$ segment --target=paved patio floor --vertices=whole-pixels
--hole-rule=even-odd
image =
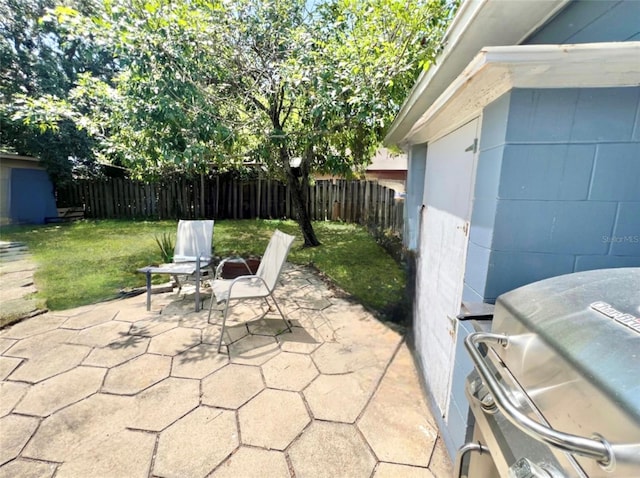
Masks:
[[[287,266],[276,296],[294,326],[293,333],[280,333],[284,324],[260,300],[232,308],[229,355],[215,353],[221,327],[207,323],[207,309],[195,314],[193,296],[173,293],[153,295],[151,312],[146,312],[144,295],[30,318],[0,332],[0,477],[297,477],[450,477],[452,468],[421,391],[411,355],[400,334],[373,318],[366,310],[342,297],[306,268]],[[216,309],[211,322],[222,318]]]

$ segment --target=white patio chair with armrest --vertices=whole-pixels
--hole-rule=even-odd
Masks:
[[[195,309],[197,313],[200,309],[200,283],[202,275],[204,269],[210,266],[213,260],[212,253],[212,245],[214,220],[179,220],[178,225],[176,243],[174,249],[173,263],[156,266],[148,266],[137,270],[146,274],[147,302],[147,310],[150,310],[151,292],[151,274],[168,274],[174,276],[180,290],[182,286],[177,276],[185,275],[194,278],[196,288],[195,295]]]
[[[217,351],[220,352],[231,300],[238,300],[258,298],[264,298],[270,307],[267,297],[271,297],[286,326],[287,330],[291,333],[291,327],[275,299],[273,293],[295,237],[276,230],[273,234],[262,258],[258,269],[255,275],[246,275],[227,280],[216,278],[212,284],[212,296],[209,309],[208,321],[210,320],[214,299],[218,303],[225,302],[221,333]],[[218,271],[222,270],[224,261],[218,267]]]

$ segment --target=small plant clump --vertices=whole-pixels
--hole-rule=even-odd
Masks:
[[[155,240],[158,245],[159,246],[163,262],[166,263],[170,263],[173,261],[174,247],[173,239],[171,233],[163,233],[160,235],[156,235]]]

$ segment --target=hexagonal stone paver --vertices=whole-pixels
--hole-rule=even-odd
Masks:
[[[309,354],[318,348],[322,342],[319,335],[314,330],[303,327],[292,327],[292,332],[279,335],[276,339],[280,345],[280,350],[287,352],[304,353]]]
[[[98,393],[57,412],[43,420],[39,428],[22,453],[22,457],[54,462],[65,462],[83,453],[122,430],[125,430],[128,418],[133,411],[133,397],[128,397],[102,394]]]
[[[104,438],[100,441],[86,443],[72,454],[66,461],[59,466],[56,474],[56,478],[97,477],[112,477],[145,478],[149,477],[149,470],[156,439],[153,434],[128,430],[121,430]]]
[[[173,360],[171,375],[177,377],[192,378],[201,379],[221,368],[229,362],[228,355],[217,352],[216,347],[209,344],[201,344],[201,345],[191,348],[175,356]]]
[[[195,380],[174,378],[171,377],[134,396],[134,410],[133,417],[128,424],[130,428],[152,431],[160,431],[191,410],[198,406],[200,391],[199,382]]]
[[[75,337],[69,340],[70,343],[85,345],[92,347],[103,347],[126,336],[130,327],[129,323],[114,321],[110,321],[84,329],[78,332]]]
[[[26,393],[29,386],[28,384],[18,382],[0,381],[0,417],[9,414]]]
[[[77,345],[58,344],[55,347],[48,350],[42,354],[28,359],[10,375],[11,380],[35,383],[69,370],[80,364],[88,354],[91,349],[85,346]]]
[[[178,325],[178,321],[174,319],[167,319],[161,316],[148,319],[140,320],[133,323],[128,334],[133,335],[138,335],[148,337],[153,337],[167,331],[177,327]]]
[[[9,327],[4,333],[4,337],[9,338],[21,339],[55,329],[64,322],[68,318],[47,314],[43,314],[22,321]]]
[[[11,414],[0,418],[0,429],[3,433],[0,433],[0,465],[4,464],[18,455],[38,426],[39,420],[33,417],[28,417]]]
[[[226,458],[239,444],[238,433],[234,412],[201,406],[188,414],[169,427],[160,434],[155,462],[153,471],[155,475],[166,477],[205,476]],[[212,440],[216,441],[213,447]]]
[[[433,449],[438,431],[434,423],[426,418],[430,415],[420,387],[418,378],[413,365],[413,360],[407,346],[403,345],[388,369],[379,387],[358,423],[359,428],[380,460],[401,464],[428,466],[430,454],[424,451]]]
[[[8,376],[22,363],[24,359],[11,357],[6,357],[2,356],[0,359],[0,380],[4,380]]]
[[[284,454],[278,451],[258,449],[243,446],[211,474],[211,478],[261,478],[265,477],[274,478],[290,478],[290,474]]]
[[[308,478],[361,477],[370,476],[377,461],[353,425],[342,424],[314,421],[311,425],[292,445],[289,450],[289,455],[297,478]]]
[[[150,339],[138,336],[133,336],[129,335],[111,343],[104,347],[93,349],[87,358],[83,361],[83,365],[90,365],[104,367],[113,367],[123,363],[146,352]]]
[[[168,377],[170,373],[171,365],[171,357],[148,354],[144,354],[112,369],[108,371],[103,387],[103,391],[116,394],[135,394]]]
[[[376,468],[374,473],[373,478],[434,478],[434,476],[429,469],[425,468],[411,466],[386,463],[380,462]]]
[[[13,346],[6,351],[3,355],[15,357],[30,358],[39,357],[50,350],[68,342],[77,335],[77,331],[60,329],[56,329],[34,336],[20,340]]]
[[[436,477],[447,477],[453,475],[453,466],[445,445],[443,439],[439,436],[436,441],[429,465],[429,468]]]
[[[300,391],[306,387],[319,373],[310,358],[306,355],[283,352],[261,366],[267,386],[271,388],[295,391]]]
[[[321,375],[303,392],[314,418],[339,422],[352,423],[356,420],[375,391],[375,387],[382,371],[374,368],[368,368],[355,373],[340,375]]]
[[[177,354],[200,343],[201,341],[201,334],[199,330],[195,329],[190,329],[178,327],[162,333],[152,338],[149,347],[148,352],[153,353],[172,356]]]
[[[117,312],[109,309],[93,309],[71,317],[64,322],[62,326],[67,329],[82,329],[94,326],[111,320],[117,316]]]
[[[106,370],[92,367],[78,367],[39,383],[30,388],[25,396],[15,409],[16,412],[28,415],[48,416],[55,411],[95,393],[101,386]]]
[[[320,372],[324,374],[343,374],[357,371],[366,368],[379,365],[387,365],[380,362],[371,350],[372,346],[356,345],[336,343],[323,343],[317,350],[312,353],[312,357]]]
[[[239,340],[228,347],[231,363],[254,365],[261,365],[280,352],[276,339],[274,337],[256,336],[250,335]]]
[[[251,366],[233,364],[229,364],[202,381],[202,403],[217,407],[233,409],[237,409],[262,390],[265,386],[259,368]]]
[[[18,477],[27,478],[51,478],[56,470],[57,464],[47,463],[28,460],[17,459],[0,467],[0,478],[14,478]]]
[[[277,390],[265,389],[238,411],[242,443],[270,449],[284,450],[303,429],[309,423],[310,419],[299,393]]]
[[[4,353],[5,351],[14,345],[17,341],[17,339],[10,339],[0,338],[0,354]]]

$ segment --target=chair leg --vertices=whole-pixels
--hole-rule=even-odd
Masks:
[[[207,321],[210,325],[210,318],[212,311],[212,307],[214,302],[214,298],[215,296],[212,291],[210,302],[209,311]]]
[[[291,328],[288,322],[278,304],[273,294],[269,294],[272,299],[285,324],[287,328],[288,332],[292,332]],[[266,296],[265,299],[267,302],[268,305],[269,303]]]
[[[229,304],[230,300],[228,298],[225,302],[225,307],[221,331],[217,352],[220,353],[225,327],[227,317],[229,309]]]

